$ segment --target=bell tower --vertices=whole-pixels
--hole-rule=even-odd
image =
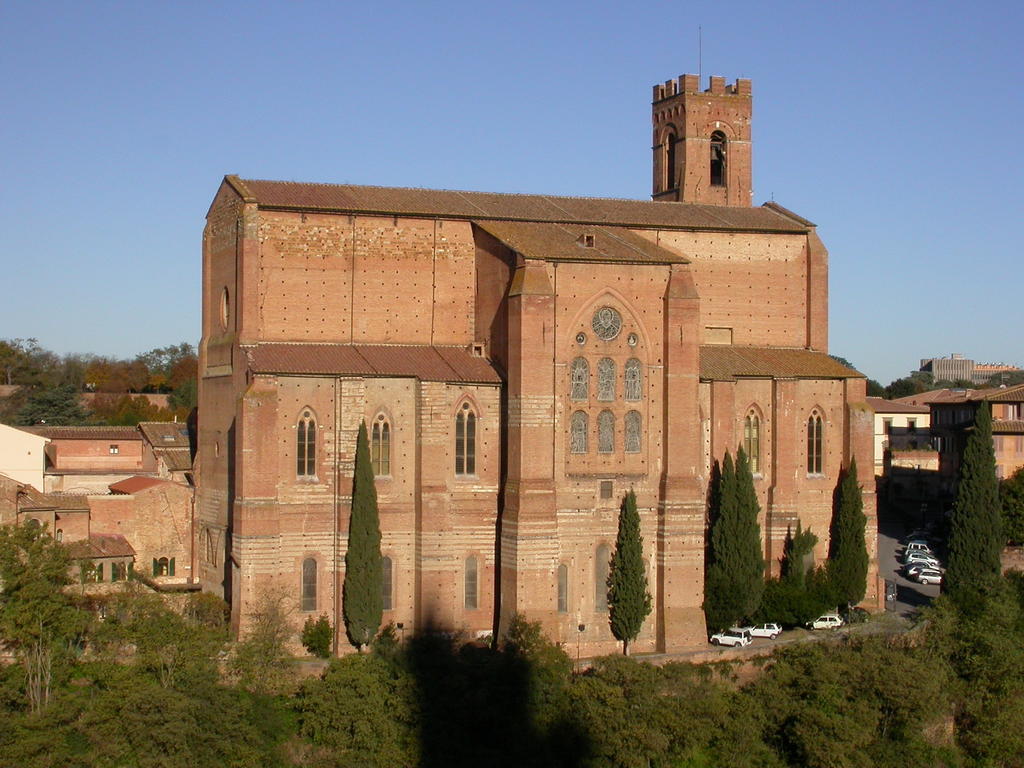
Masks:
[[[750,207],[752,201],[751,146],[752,85],[750,79],[739,79],[727,87],[724,77],[710,77],[708,89],[700,91],[698,75],[687,74],[654,86],[652,106],[653,136],[653,200]]]

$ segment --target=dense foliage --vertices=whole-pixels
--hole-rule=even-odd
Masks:
[[[757,610],[764,588],[764,566],[758,520],[759,508],[748,461],[741,447],[735,466],[727,451],[721,466],[721,471],[714,475],[711,493],[711,524],[705,571],[705,592],[704,609],[708,630],[715,631],[728,627],[742,619],[752,617]]]
[[[987,402],[982,402],[976,412],[974,426],[968,437],[961,460],[953,512],[950,522],[948,567],[943,583],[944,589],[954,596],[965,597],[985,588],[1001,573],[1000,553],[1004,544],[992,433],[990,409]]]
[[[639,635],[644,621],[651,611],[651,597],[648,588],[643,556],[643,542],[640,532],[640,520],[634,492],[632,488],[625,496],[620,509],[616,545],[611,559],[607,583],[608,591],[609,621],[613,635],[623,643],[623,653],[628,655],[628,643]]]
[[[1019,545],[1024,543],[1024,466],[1015,472],[1009,477],[1000,482],[999,489],[999,495],[1002,514],[1003,533],[1005,538],[1009,543]]]
[[[379,517],[373,471],[365,422],[360,422],[357,440],[348,544],[345,559],[345,574],[343,588],[343,613],[347,635],[351,643],[358,648],[368,645],[376,636],[381,624],[383,609],[383,577]]]
[[[333,636],[332,627],[327,614],[321,614],[318,618],[308,617],[305,622],[302,630],[301,641],[306,650],[318,658],[328,658],[331,653],[331,647]]]
[[[18,425],[48,424],[53,426],[93,424],[131,426],[146,420],[170,420],[174,417],[184,420],[196,403],[198,359],[192,344],[184,343],[151,350],[132,359],[118,359],[94,355],[66,355],[62,357],[39,346],[35,339],[0,339],[0,384],[15,385],[15,391],[0,399],[0,422]],[[167,408],[150,402],[144,394],[168,394]]]
[[[830,534],[830,545],[828,571],[837,601],[852,604],[858,603],[864,598],[869,560],[865,538],[866,524],[861,489],[858,482],[856,459],[851,459],[849,467],[842,472],[835,496],[834,511]]]

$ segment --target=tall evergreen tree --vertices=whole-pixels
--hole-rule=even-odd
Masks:
[[[859,603],[865,595],[868,564],[869,560],[865,538],[866,516],[863,511],[862,493],[858,482],[856,460],[852,457],[849,467],[842,473],[836,493],[830,536],[828,571],[837,600],[852,604]]]
[[[348,544],[345,560],[346,569],[343,590],[343,616],[349,641],[360,650],[374,639],[380,626],[383,610],[383,577],[379,518],[373,471],[370,458],[366,424],[362,421],[358,432]]]
[[[644,620],[651,612],[651,596],[649,592],[643,558],[643,542],[640,532],[640,518],[637,510],[635,493],[631,489],[626,495],[620,508],[616,546],[610,562],[607,584],[608,590],[609,621],[613,635],[623,643],[623,654],[628,655],[628,643],[637,637]]]
[[[1003,543],[1001,511],[995,467],[990,408],[987,402],[982,402],[976,412],[974,426],[967,439],[961,461],[956,495],[950,527],[948,568],[944,578],[944,589],[956,598],[984,587],[1001,573],[1000,554]]]
[[[712,630],[723,629],[756,612],[764,589],[764,565],[758,519],[759,509],[748,460],[741,448],[735,466],[728,452],[723,460],[718,489],[712,489],[711,498],[718,508],[711,510],[712,518],[705,576],[705,592],[704,609],[708,628]]]

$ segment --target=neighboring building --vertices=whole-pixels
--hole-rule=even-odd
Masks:
[[[964,358],[963,355],[954,353],[949,358],[937,358],[921,359],[920,372],[931,373],[933,381],[960,382],[970,382],[976,385],[984,385],[994,376],[998,374],[1019,373],[1023,371],[1018,367],[1001,363],[976,363],[971,359]]]
[[[866,401],[874,414],[874,475],[879,476],[884,475],[888,460],[903,462],[895,456],[908,452],[916,453],[933,451],[930,426],[931,420],[930,409],[926,406],[888,400],[877,397],[867,397]]]
[[[947,492],[952,492],[968,430],[973,425],[976,410],[980,403],[987,401],[991,408],[997,476],[1001,478],[1007,477],[1024,465],[1024,385],[978,390],[937,390],[903,398],[896,402],[915,402],[929,405],[932,416],[932,428],[940,453],[941,472]]]
[[[144,464],[155,466],[157,476],[181,483],[192,484],[192,446],[187,424],[180,422],[142,422],[137,426],[143,437],[143,450],[146,457]]]
[[[237,628],[265,593],[283,590],[292,597],[299,618],[327,613],[344,644],[341,596],[357,429],[367,423],[383,533],[385,622],[486,633],[503,630],[516,612],[541,623],[550,637],[597,654],[618,647],[608,628],[605,581],[623,494],[637,493],[653,610],[633,648],[671,651],[707,643],[702,610],[707,488],[712,462],[744,445],[755,466],[766,562],[776,571],[786,536],[799,521],[820,536],[816,560],[826,557],[834,488],[850,459],[872,464],[872,415],[865,402],[865,378],[827,355],[827,253],[812,223],[773,203],[751,208],[750,81],[713,78],[706,92],[690,74],[654,87],[654,202],[271,182],[225,177],[208,212],[204,239],[197,482],[198,575],[204,587],[228,598]],[[865,485],[871,564],[867,601],[878,600],[874,492]]]
[[[106,493],[110,484],[139,473],[153,472],[156,466],[145,462],[142,435],[136,427],[80,426],[34,426],[23,428],[28,432],[49,439],[44,481],[46,492],[81,493]]]
[[[27,483],[41,492],[44,488],[44,471],[46,460],[46,446],[49,441],[46,437],[24,430],[0,424],[0,473],[20,483]]]

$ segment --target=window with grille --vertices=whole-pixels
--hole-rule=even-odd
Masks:
[[[312,478],[316,476],[316,423],[311,411],[306,410],[298,422],[296,442],[297,472],[298,477]]]
[[[468,557],[465,562],[464,584],[465,600],[464,605],[466,610],[476,610],[478,606],[478,565],[476,557]]]
[[[585,358],[579,357],[573,360],[571,367],[571,392],[570,396],[572,401],[586,401],[589,397],[589,363]]]
[[[642,392],[642,372],[640,360],[632,358],[626,362],[625,369],[625,399],[628,401],[637,401],[641,400]]]
[[[641,414],[637,411],[633,410],[626,413],[624,421],[624,447],[626,453],[639,453],[641,450]]]
[[[576,411],[571,415],[570,434],[570,452],[576,454],[583,454],[588,452],[588,414],[582,411]]]
[[[598,415],[598,452],[607,454],[614,452],[614,435],[615,423],[614,416],[611,411],[605,410]]]
[[[615,364],[613,360],[609,358],[603,358],[599,360],[597,367],[597,400],[604,402],[610,402],[615,400]]]
[[[760,421],[756,412],[752,411],[746,416],[744,423],[744,450],[747,456],[752,474],[759,474],[761,470],[760,453]]]

